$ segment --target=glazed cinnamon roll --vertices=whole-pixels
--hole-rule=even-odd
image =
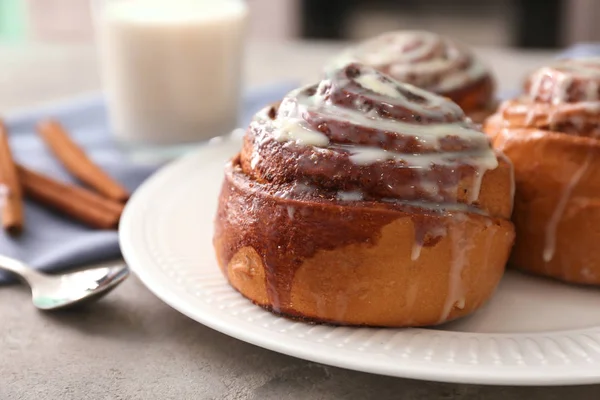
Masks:
[[[449,98],[460,106],[470,118],[479,123],[494,112],[497,106],[495,98],[495,83],[490,71],[466,46],[454,40],[427,31],[398,31],[386,33],[360,43],[343,51],[341,55],[335,58],[328,68],[336,69],[350,62],[359,62],[373,67],[399,81],[408,83]]]
[[[531,74],[526,81],[524,94],[520,97],[503,103],[496,114],[487,120],[484,128],[494,139],[494,147],[504,151],[514,164],[516,183],[515,207],[513,219],[516,226],[517,238],[510,262],[520,269],[570,282],[600,285],[600,229],[600,158],[600,59],[571,59],[558,61],[553,65],[542,68]]]
[[[246,131],[241,152],[227,165],[216,219],[214,243],[219,264],[232,286],[257,304],[284,315],[314,321],[338,324],[381,326],[409,326],[434,325],[471,313],[489,298],[501,278],[513,239],[513,227],[510,221],[513,179],[510,162],[493,150],[486,135],[476,130],[455,103],[407,84],[401,84],[369,67],[352,63],[317,84],[293,90],[279,104],[265,108],[256,115]]]

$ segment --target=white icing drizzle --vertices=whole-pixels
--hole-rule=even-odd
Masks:
[[[426,193],[431,196],[433,196],[439,193],[439,185],[437,182],[433,182],[422,179],[420,183],[421,190],[422,190]]]
[[[11,193],[9,186],[3,183],[0,183],[0,207],[4,207],[6,204]]]
[[[329,138],[325,135],[307,126],[302,120],[290,119],[285,119],[283,120],[278,120],[274,122],[274,128],[275,126],[274,135],[275,139],[281,142],[284,141],[292,141],[299,145],[306,145],[322,147],[329,145]]]
[[[417,300],[419,292],[419,287],[418,280],[415,280],[414,283],[410,284],[405,294],[406,302],[407,314],[412,316],[412,312]]]
[[[367,113],[335,106],[323,95],[317,93],[309,97],[305,94],[311,85],[292,90],[286,97],[297,98],[298,104],[309,110],[318,111],[329,118],[345,120],[359,125],[372,124],[378,122],[377,128],[396,132],[400,126],[408,131],[401,130],[403,134],[416,135],[420,134],[414,128],[415,124],[385,119],[378,116],[376,112]],[[374,92],[373,98],[383,102],[391,100],[426,116],[437,117],[445,114],[464,115],[462,109],[455,103],[447,99],[409,84],[396,82],[391,80],[379,84],[388,88],[379,90],[384,91],[395,91],[394,97],[386,96],[378,92]],[[443,131],[443,126],[455,126],[464,130],[466,135],[475,133],[482,134],[464,122],[451,124],[447,123],[428,124],[441,135],[448,133],[447,129]],[[404,95],[397,91],[394,85],[401,85],[408,91],[424,98],[426,102],[419,104],[411,101]],[[289,102],[280,106],[280,112],[291,117],[299,112],[293,108],[293,103]],[[324,79],[317,90],[318,93],[323,86],[328,86],[330,81]],[[361,104],[358,98],[355,102],[359,109]],[[370,87],[362,86],[370,91]],[[264,110],[259,114],[265,114]]]
[[[417,241],[415,240],[413,243],[411,254],[411,259],[412,261],[416,261],[420,256],[423,245]]]
[[[463,123],[434,123],[426,125],[419,125],[410,123],[379,118],[375,114],[367,115],[361,113],[353,110],[337,108],[337,111],[325,109],[320,110],[323,116],[332,119],[346,121],[352,124],[365,126],[371,128],[392,132],[401,132],[402,135],[417,137],[421,143],[434,147],[438,147],[440,139],[450,135],[459,135],[464,138],[476,142],[483,143],[485,139],[480,132],[468,127]],[[431,110],[423,109],[424,114],[431,113]],[[311,110],[316,110],[312,107]]]
[[[389,74],[398,80],[407,82],[437,92],[445,92],[459,88],[484,76],[487,71],[486,66],[477,59],[464,45],[431,32],[421,31],[399,31],[384,34],[363,42],[357,46],[348,49],[332,61],[330,68],[336,69],[351,62],[359,62],[379,69],[389,67]]]
[[[468,200],[470,203],[475,201],[478,199],[481,189],[483,178],[486,168],[478,167],[475,172],[473,179],[473,183],[471,189],[469,193]]]
[[[281,302],[280,293],[278,289],[274,279],[265,279],[266,284],[267,288],[267,295],[271,301],[273,309],[276,313],[281,311]]]
[[[401,96],[399,92],[392,86],[381,81],[377,75],[371,72],[364,74],[362,74],[356,78],[356,82],[363,87],[381,95],[387,96],[393,98],[400,98]]]
[[[350,158],[354,164],[359,165],[369,165],[378,162],[389,160],[399,161],[403,161],[402,154],[400,154],[377,148],[371,147],[357,146],[353,146]]]
[[[557,88],[557,93],[552,99],[552,104],[559,104],[563,102],[568,96],[568,89],[572,83],[572,79],[570,75],[563,74],[558,77]]]
[[[543,259],[546,263],[551,261],[554,257],[556,245],[556,236],[558,224],[560,221],[573,191],[589,167],[592,159],[593,151],[588,151],[585,159],[582,165],[577,170],[562,192],[558,202],[550,218],[546,227],[545,238],[545,242],[543,254]]]
[[[391,160],[406,163],[406,168],[429,170],[433,164],[443,166],[457,165],[457,159],[462,163],[466,163],[481,167],[484,171],[488,169],[493,169],[498,165],[496,157],[478,151],[464,152],[427,153],[423,154],[398,153],[378,148],[363,146],[356,146],[348,147],[341,145],[332,147],[333,148],[348,149],[351,155],[350,158],[356,165],[370,165],[374,163]],[[474,186],[474,191],[478,194],[482,176],[477,170]]]
[[[317,190],[315,187],[304,184],[305,183],[296,182],[291,190],[285,189],[280,191],[276,191],[274,194],[275,197],[282,198],[291,198],[292,194],[299,195],[307,195],[313,193]]]
[[[411,253],[411,260],[414,261],[418,260],[421,254],[423,246],[423,238],[415,237],[412,248]],[[439,227],[434,227],[427,232],[426,231],[426,235],[433,237],[439,237],[446,236],[447,232],[447,228],[444,226],[437,226]]]
[[[420,154],[416,155],[390,152],[376,147],[353,146],[353,160],[358,165],[366,165],[374,162],[389,160],[403,161],[408,168],[413,167],[418,168],[429,167],[433,164],[450,165],[445,159],[460,156],[454,163],[464,163],[472,160],[474,166],[480,166],[486,170],[496,168],[498,164],[495,153],[487,147],[487,137],[464,122],[423,124],[415,124],[382,118],[373,113],[369,115],[353,110],[337,106],[324,97],[319,95],[307,96],[302,94],[306,88],[300,88],[288,95],[297,99],[297,103],[290,102],[283,105],[280,110],[289,120],[286,124],[284,133],[278,135],[278,140],[294,140],[299,144],[312,144],[318,147],[325,147],[330,143],[323,134],[314,130],[315,136],[307,136],[306,132],[309,128],[298,116],[303,114],[299,106],[310,112],[317,113],[327,118],[378,130],[416,137],[422,144],[439,149],[441,139],[450,136],[458,136],[478,146],[484,146],[485,151],[480,150],[472,154],[464,153],[451,154],[443,153]],[[410,85],[404,84],[409,90],[427,99],[428,103],[420,104],[411,101],[395,89],[394,82],[381,82],[381,84],[394,90],[397,94],[394,100],[404,106],[424,115],[463,114],[455,103]],[[342,147],[333,145],[328,148]]]
[[[511,198],[510,207],[510,212],[511,216],[514,209],[514,202],[516,190],[516,184],[515,179],[510,179],[510,200]],[[514,166],[512,162],[508,162],[507,165],[509,165],[510,171],[510,175],[514,177]],[[504,153],[500,153],[502,157],[508,159],[508,158]]]
[[[287,211],[289,219],[292,220],[294,219],[295,207],[291,206],[287,206]]]
[[[486,172],[498,167],[498,159],[490,145],[488,137],[470,123],[458,105],[447,99],[406,83],[399,83],[371,68],[356,65],[332,75],[330,79],[323,80],[318,86],[310,85],[291,91],[279,105],[276,118],[272,120],[265,118],[267,111],[260,112],[256,119],[280,142],[289,142],[294,145],[313,147],[310,162],[318,163],[318,153],[330,153],[347,154],[350,161],[358,167],[364,167],[377,163],[393,163],[395,168],[411,169],[422,177],[420,182],[433,200],[450,191],[438,182],[429,180],[424,177],[437,166],[451,171],[468,165],[475,171],[467,196],[467,201],[473,204],[479,197],[483,178]],[[354,125],[363,132],[370,130],[376,135],[372,143],[361,145],[336,142],[328,137],[328,123],[335,122],[348,126],[348,131],[352,131]],[[380,147],[389,137],[397,134],[399,141],[408,136],[428,151],[410,152],[400,152],[387,150]],[[413,121],[399,120],[379,115],[381,109],[373,107],[373,103],[387,103],[415,116]],[[341,87],[356,91],[356,86],[362,87],[351,101],[358,110],[343,106],[340,101],[331,100],[339,98]],[[456,138],[464,150],[455,152],[440,150],[449,138]],[[354,195],[339,193],[338,199],[344,201],[354,201]],[[416,116],[429,120],[421,122]],[[312,119],[310,123],[306,119],[309,115]],[[458,181],[455,189],[458,197]],[[319,125],[321,119],[324,123]]]
[[[458,219],[458,223],[454,225],[455,227],[450,233],[450,239],[452,243],[451,257],[451,261],[448,280],[449,284],[447,293],[438,323],[443,323],[448,319],[453,307],[464,308],[464,288],[462,274],[464,268],[467,262],[467,256],[472,244],[471,238],[465,236],[465,216],[462,214],[458,214],[454,217]]]
[[[392,198],[383,198],[379,200],[387,203],[392,203],[414,207],[422,208],[427,210],[436,211],[449,211],[461,213],[473,213],[477,214],[484,215],[484,212],[477,208],[467,204],[454,202],[452,203],[436,202],[416,200],[404,200]]]
[[[539,93],[543,83],[546,76],[552,74],[552,70],[548,67],[544,67],[544,68],[539,69],[533,77],[530,86],[529,93],[534,94],[535,94]]]
[[[260,153],[259,155],[258,151],[254,150],[250,161],[250,165],[251,169],[255,169],[257,165],[260,160]]]
[[[341,201],[359,201],[363,200],[364,196],[363,192],[357,191],[341,191],[337,193],[337,199]]]

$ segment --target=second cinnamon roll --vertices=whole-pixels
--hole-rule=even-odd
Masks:
[[[217,214],[214,241],[218,262],[232,286],[256,303],[286,316],[338,324],[385,326],[414,326],[439,324],[470,313],[486,302],[498,284],[513,241],[513,227],[510,221],[513,183],[511,162],[493,150],[486,135],[476,130],[457,105],[448,100],[408,84],[398,82],[372,68],[351,63],[315,85],[300,88],[288,94],[279,104],[262,109],[247,128],[241,152],[227,165]]]
[[[332,60],[328,68],[336,69],[350,62],[357,62],[371,66],[399,81],[408,83],[449,98],[460,106],[473,121],[479,123],[494,112],[498,106],[495,96],[495,81],[489,68],[465,45],[453,39],[432,32],[407,30],[388,32],[364,41],[348,48]]]
[[[496,114],[487,120],[484,128],[494,139],[494,146],[505,153],[514,162],[516,183],[514,219],[518,237],[510,261],[517,268],[541,275],[553,277],[567,282],[600,285],[600,232],[597,227],[600,223],[600,94],[600,58],[560,60],[551,65],[538,69],[528,77],[522,96],[504,102]]]

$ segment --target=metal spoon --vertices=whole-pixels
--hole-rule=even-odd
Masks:
[[[129,271],[125,264],[100,267],[59,275],[49,275],[41,273],[14,259],[0,255],[0,269],[14,273],[23,279],[31,288],[33,304],[38,308],[44,310],[53,310],[71,307],[99,299],[127,278]]]

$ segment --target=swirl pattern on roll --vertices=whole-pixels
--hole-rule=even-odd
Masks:
[[[448,93],[471,85],[488,77],[487,68],[462,44],[434,33],[422,31],[399,31],[384,34],[363,42],[343,52],[339,58],[335,60],[334,67],[338,67],[348,62],[356,61],[373,67],[384,73],[389,75],[400,81],[409,83],[424,89],[438,93]]]
[[[569,59],[559,60],[555,64],[541,68],[530,75],[526,82],[524,95],[516,99],[507,101],[501,105],[499,114],[502,120],[502,126],[506,128],[531,128],[551,131],[580,136],[597,136],[600,132],[600,58],[587,58],[585,59]]]
[[[378,201],[460,206],[471,206],[485,213],[496,213],[479,195],[484,175],[498,166],[498,159],[486,135],[477,130],[455,103],[411,85],[397,82],[373,68],[353,62],[336,71],[316,85],[307,86],[291,92],[277,105],[265,108],[255,116],[246,133],[240,159],[242,171],[259,183],[269,183],[277,195],[293,198],[316,198],[326,201]]]

